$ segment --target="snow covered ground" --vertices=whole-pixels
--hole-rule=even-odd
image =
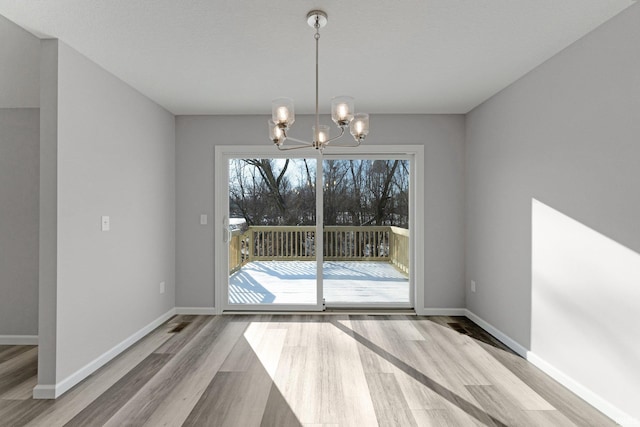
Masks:
[[[314,304],[316,292],[316,263],[312,261],[256,261],[243,266],[241,270],[233,274],[229,280],[229,303],[236,304]],[[382,262],[326,261],[323,269],[324,283],[324,295],[326,303],[409,303],[409,282],[407,276],[400,272],[389,263]]]

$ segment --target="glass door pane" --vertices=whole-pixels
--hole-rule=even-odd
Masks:
[[[396,159],[388,160],[373,160],[325,158],[322,169],[323,179],[323,218],[324,222],[323,267],[322,271],[324,297],[327,306],[364,306],[411,307],[409,275],[409,160]]]
[[[228,306],[233,309],[267,309],[275,307],[279,309],[318,309],[321,305],[318,300],[316,249],[316,178],[317,160],[300,158],[231,158],[228,165],[229,175],[229,230],[228,247],[229,253]]]

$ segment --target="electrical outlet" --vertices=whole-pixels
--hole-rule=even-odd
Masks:
[[[472,292],[476,292],[476,282],[473,280],[471,280],[471,290]]]
[[[161,283],[160,281],[159,290],[160,294],[164,294],[165,292],[165,283],[163,280]]]

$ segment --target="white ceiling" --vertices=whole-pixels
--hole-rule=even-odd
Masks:
[[[346,94],[356,97],[356,110],[372,113],[465,113],[630,5],[634,0],[407,0],[403,1],[275,0],[264,2],[232,0],[0,0],[0,13],[39,37],[55,37],[79,51],[175,114],[269,114],[271,99],[281,96],[293,97],[298,113],[312,113],[314,102],[314,32],[306,23],[306,12],[320,7],[328,14],[329,24],[321,31],[320,52],[320,86],[321,108],[328,110],[330,97]]]

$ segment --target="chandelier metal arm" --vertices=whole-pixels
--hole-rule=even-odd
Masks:
[[[295,138],[289,137],[287,137],[286,141],[290,141],[298,143],[303,144],[306,146],[313,146],[313,143]]]
[[[362,139],[358,139],[356,144],[344,144],[336,145],[336,147],[344,147],[351,148],[360,146],[362,142]]]
[[[279,145],[277,145],[279,151],[287,151],[299,149],[304,148],[308,148],[312,145],[310,144],[304,144],[306,145],[292,146],[286,146],[286,147]]]
[[[281,145],[278,145],[278,147],[281,151],[285,151],[290,149],[305,148],[313,146],[313,144],[314,143],[287,136],[286,130],[282,129],[282,133],[284,137],[284,140],[295,142],[300,144],[304,144],[301,146],[297,146],[289,148],[284,148],[283,149]]]
[[[338,128],[340,129],[340,134],[332,138],[331,138],[324,142],[324,145],[327,145],[332,142],[340,138],[344,135],[345,131],[345,127],[340,126],[342,127]]]

